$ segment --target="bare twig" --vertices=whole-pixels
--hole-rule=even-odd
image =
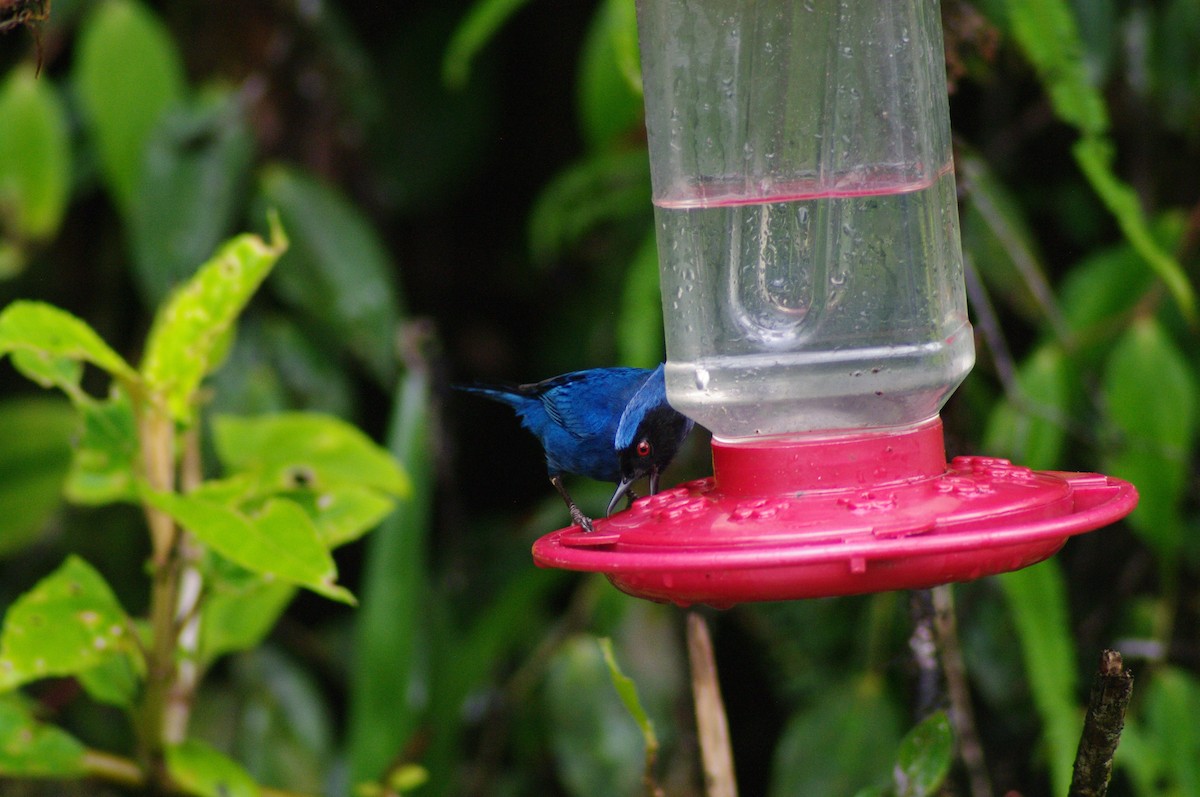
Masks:
[[[909,644],[916,670],[914,713],[919,721],[943,706],[945,699],[942,677],[939,666],[935,630],[934,603],[931,589],[923,589],[910,591],[910,615],[913,627],[909,637]]]
[[[1101,654],[1100,665],[1092,686],[1088,708],[1075,760],[1069,797],[1105,797],[1111,776],[1113,759],[1124,725],[1124,719],[1133,688],[1133,676],[1123,665],[1121,654],[1114,650],[1106,650]]]
[[[964,765],[971,795],[975,797],[989,797],[993,794],[981,743],[977,732],[957,628],[953,591],[953,585],[942,585],[932,589],[935,626],[947,693],[950,705],[949,717],[955,732],[959,756]]]
[[[737,793],[730,737],[724,706],[720,691],[710,634],[704,618],[693,612],[687,616],[687,643],[692,675],[692,684],[707,797],[737,797]]]

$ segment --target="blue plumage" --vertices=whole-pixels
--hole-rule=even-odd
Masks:
[[[465,386],[460,388],[513,407],[523,426],[539,438],[545,451],[550,479],[567,504],[574,522],[590,532],[592,525],[574,503],[561,482],[562,473],[572,473],[619,484],[608,508],[610,514],[621,496],[630,495],[629,488],[636,479],[649,476],[651,493],[657,492],[659,473],[668,466],[692,427],[692,421],[677,412],[667,402],[662,364],[653,370],[623,367],[592,369],[565,374],[536,383],[517,386]]]

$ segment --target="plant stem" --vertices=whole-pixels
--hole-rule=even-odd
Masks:
[[[176,744],[186,739],[191,710],[202,673],[198,657],[200,630],[199,605],[203,588],[203,582],[198,563],[204,549],[187,533],[180,531],[177,544],[181,571],[178,588],[174,622],[178,624],[176,670],[164,710],[163,735],[167,744]],[[203,478],[198,427],[192,427],[185,432],[180,470],[180,487],[185,494],[200,485]]]
[[[178,555],[178,531],[170,516],[152,507],[144,506],[152,542],[152,583],[150,601],[151,640],[148,649],[146,686],[135,719],[138,744],[138,756],[153,783],[164,788],[169,781],[164,762],[164,747],[167,743],[164,733],[164,718],[176,674],[175,658],[178,632],[176,616],[181,568]],[[165,410],[148,401],[139,406],[139,440],[145,479],[150,489],[159,492],[169,492],[175,489],[175,466],[174,423]]]
[[[737,791],[731,745],[726,715],[720,691],[711,639],[706,622],[701,615],[691,611],[687,617],[687,643],[692,675],[692,685],[705,781],[705,793],[710,797],[737,797]]]
[[[132,760],[102,751],[89,749],[84,753],[84,765],[87,777],[129,788],[145,788],[147,781],[145,771]],[[302,794],[285,790],[260,786],[257,793],[262,797],[307,797]],[[188,797],[194,793],[183,790],[177,783],[165,783],[160,788],[161,793],[183,797]]]

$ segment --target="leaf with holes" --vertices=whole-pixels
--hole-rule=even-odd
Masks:
[[[228,471],[254,474],[268,490],[287,490],[302,486],[319,492],[346,485],[370,488],[394,496],[406,495],[409,490],[408,478],[393,457],[354,426],[331,416],[314,413],[295,412],[256,417],[220,416],[214,420],[213,430],[218,456]]]
[[[31,681],[49,677],[75,675],[99,665],[109,658],[135,652],[129,632],[129,621],[111,589],[100,574],[81,558],[72,555],[54,572],[40,581],[9,608],[0,637],[0,689],[9,689]]]
[[[233,324],[287,246],[287,240],[277,221],[272,226],[271,243],[267,243],[256,235],[241,235],[229,241],[186,283],[160,309],[149,334],[141,370],[148,388],[163,397],[175,420],[187,423],[191,420],[194,394],[201,381],[215,366],[227,345]]]
[[[241,765],[207,745],[197,740],[190,740],[168,748],[166,752],[166,764],[173,781],[187,794],[197,797],[258,797],[260,790],[257,784]]]
[[[14,693],[0,696],[0,775],[11,777],[34,778],[76,778],[85,774],[85,748],[77,739],[56,727],[37,721],[22,695]]]
[[[337,573],[334,561],[320,539],[313,521],[300,506],[290,501],[278,499],[269,500],[257,515],[248,515],[223,504],[189,496],[143,490],[142,498],[147,503],[165,512],[219,555],[254,572],[309,589],[331,599],[354,604],[354,598],[346,589],[336,584]]]

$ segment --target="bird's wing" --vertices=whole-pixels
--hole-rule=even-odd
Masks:
[[[575,437],[584,438],[602,434],[610,438],[615,435],[616,426],[627,403],[649,374],[647,370],[631,368],[607,368],[569,373],[531,385],[521,386],[520,390],[527,395],[538,395],[547,413],[556,424]]]

